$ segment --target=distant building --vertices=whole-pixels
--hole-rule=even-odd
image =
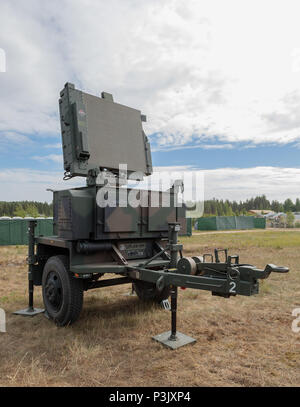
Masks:
[[[300,212],[293,212],[295,218],[294,221],[294,225],[297,221],[299,224],[300,220]]]
[[[270,210],[251,210],[247,211],[249,212],[255,216],[258,217],[262,217],[260,218],[268,216],[272,214],[275,214],[275,212]]]
[[[286,227],[286,223],[287,214],[283,212],[277,212],[279,213],[274,213],[271,215],[270,216],[266,215],[267,223],[268,227]],[[294,216],[294,227],[296,223],[300,223],[300,212],[292,212]]]

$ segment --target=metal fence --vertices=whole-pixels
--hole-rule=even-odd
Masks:
[[[237,229],[238,230],[258,228],[266,228],[266,220],[263,218],[256,218],[252,216],[217,216],[215,217],[205,217],[197,219],[197,230],[233,230]]]
[[[0,219],[0,246],[13,245],[28,245],[28,221],[34,218],[12,218],[4,217]],[[35,230],[35,236],[53,236],[53,218],[36,218],[37,226]],[[185,236],[192,236],[192,221],[189,217],[186,220],[187,231]]]
[[[28,221],[34,218],[8,218],[0,218],[0,245],[28,245]],[[37,225],[36,230],[36,236],[42,235],[45,236],[49,236],[53,235],[53,218],[36,218]]]

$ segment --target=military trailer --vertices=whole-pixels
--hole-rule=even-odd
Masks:
[[[104,92],[99,97],[77,90],[73,84],[67,83],[61,92],[59,102],[65,178],[86,177],[86,187],[53,191],[54,213],[54,237],[35,236],[35,221],[29,222],[29,241],[28,252],[29,308],[16,313],[23,315],[33,315],[45,311],[33,308],[33,286],[42,286],[42,290],[46,316],[60,326],[72,324],[79,318],[83,303],[83,292],[92,289],[130,283],[140,300],[159,303],[166,309],[171,309],[171,330],[153,338],[174,349],[195,340],[176,331],[177,291],[179,287],[207,290],[214,295],[226,298],[238,295],[250,296],[259,292],[259,279],[265,279],[273,272],[286,273],[289,269],[268,264],[263,271],[252,265],[240,263],[237,255],[229,255],[227,250],[215,249],[215,253],[188,257],[183,257],[183,248],[178,239],[178,234],[185,231],[186,223],[186,208],[178,203],[178,195],[183,185],[178,180],[166,191],[139,190],[128,187],[127,182],[134,180],[141,180],[153,173],[150,145],[141,125],[147,119],[140,111],[114,102],[112,95]],[[138,200],[138,205],[131,205],[129,198],[133,194]],[[167,205],[163,205],[165,197],[169,200]],[[171,304],[167,301],[171,295]],[[219,256],[222,251],[222,262]]]

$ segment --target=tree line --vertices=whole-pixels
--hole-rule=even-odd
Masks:
[[[204,201],[204,215],[209,216],[221,216],[246,215],[250,209],[261,210],[272,210],[275,212],[300,212],[300,200],[298,197],[295,202],[288,198],[283,203],[276,200],[270,201],[264,195],[238,202],[236,201],[213,199]],[[36,217],[40,216],[51,217],[53,216],[53,203],[30,201],[20,201],[10,202],[0,201],[0,216],[7,216],[11,217],[15,216],[19,216],[23,217],[28,216]]]
[[[41,216],[48,217],[53,217],[53,204],[45,202],[44,203],[35,201],[14,201],[10,202],[0,201],[0,216],[7,216],[11,217],[15,216],[26,217],[24,216],[37,217]]]
[[[213,199],[211,200],[206,200],[204,203],[204,215],[209,216],[211,215],[216,216],[222,216],[245,215],[251,210],[271,210],[275,212],[282,212],[286,213],[291,212],[300,212],[300,200],[298,197],[294,203],[289,197],[283,203],[276,200],[269,201],[265,195],[254,197],[245,201],[234,201]]]

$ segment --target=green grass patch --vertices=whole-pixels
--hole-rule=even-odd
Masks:
[[[180,242],[187,246],[190,245],[198,244],[202,246],[215,246],[217,242],[218,247],[242,248],[253,247],[259,247],[281,249],[289,247],[300,247],[300,232],[272,231],[264,231],[262,232],[253,232],[219,233],[196,234],[190,237],[180,237]]]

